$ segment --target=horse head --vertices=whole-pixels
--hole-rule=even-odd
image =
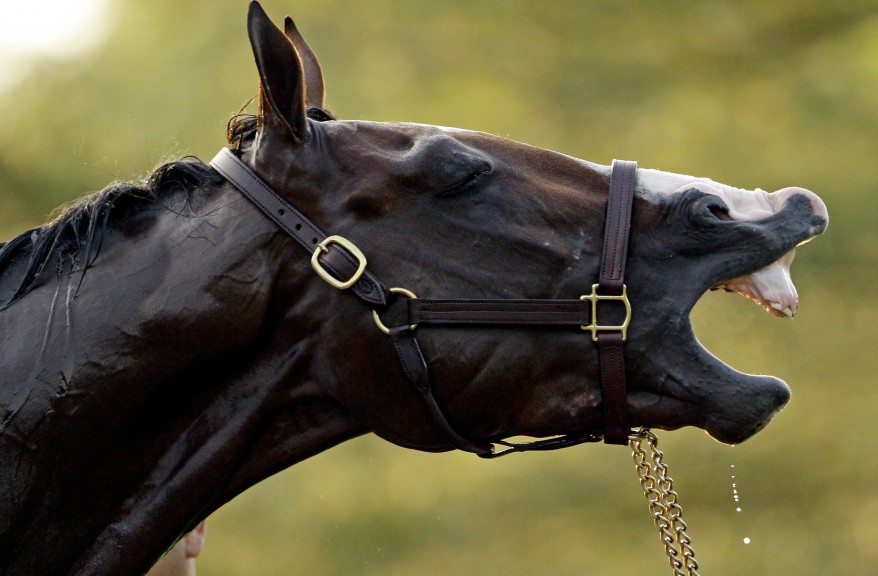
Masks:
[[[261,81],[260,112],[254,137],[242,145],[243,157],[275,190],[333,232],[352,240],[368,258],[368,268],[390,285],[403,287],[420,297],[529,299],[580,297],[597,278],[608,186],[609,168],[483,133],[428,125],[308,119],[309,106],[322,107],[323,81],[317,60],[289,20],[285,36],[253,5],[249,28]],[[788,273],[795,247],[823,231],[829,218],[819,197],[799,187],[770,192],[737,189],[706,179],[639,169],[631,236],[628,289],[633,312],[627,347],[630,421],[635,425],[668,429],[698,425],[723,442],[738,443],[758,431],[787,401],[790,389],[780,379],[739,373],[710,355],[695,339],[688,315],[704,292],[721,287],[746,294],[775,315],[792,316],[798,301]],[[488,440],[514,435],[545,436],[601,429],[597,352],[590,340],[575,330],[460,327],[440,330],[418,329],[439,399],[455,429],[469,438]],[[314,279],[307,289],[313,300],[321,384],[374,432],[398,444],[431,451],[450,447],[402,378],[388,342],[373,326],[357,300]],[[308,89],[313,77],[319,89]]]

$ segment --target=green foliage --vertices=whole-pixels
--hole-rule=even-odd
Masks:
[[[690,430],[659,436],[679,486],[696,551],[706,574],[870,574],[878,563],[878,491],[873,487],[878,465],[868,456],[878,401],[875,385],[876,293],[878,105],[878,3],[763,0],[662,2],[401,0],[270,0],[264,4],[276,21],[290,12],[322,60],[327,77],[329,106],[341,117],[425,122],[479,129],[606,164],[614,157],[639,159],[641,166],[702,175],[743,187],[807,186],[822,196],[833,215],[829,233],[802,250],[793,269],[802,298],[796,322],[775,321],[741,298],[708,295],[694,313],[697,331],[712,351],[739,369],[776,374],[791,382],[794,401],[765,431],[741,447],[727,449]],[[406,451],[369,437],[352,441],[286,471],[243,495],[211,519],[200,574],[423,575],[503,574],[507,576],[668,573],[668,569],[625,449],[592,445],[487,463],[465,454],[430,455]],[[55,206],[119,179],[137,179],[162,160],[190,153],[208,160],[223,143],[225,120],[256,93],[256,76],[244,30],[245,2],[190,3],[167,0],[117,2],[114,30],[101,50],[73,62],[39,62],[27,80],[0,96],[0,238],[43,222]],[[743,512],[736,513],[730,485],[735,472]]]

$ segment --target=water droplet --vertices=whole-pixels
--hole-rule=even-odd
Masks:
[[[743,542],[745,545],[750,543],[751,541],[749,537],[745,537],[743,540]]]
[[[740,499],[738,490],[737,489],[737,483],[735,475],[731,475],[732,482],[731,483],[731,489],[732,495],[734,502],[738,503]],[[730,465],[731,468],[734,469],[736,465],[732,464],[734,465]],[[741,508],[736,508],[736,511],[740,512]]]

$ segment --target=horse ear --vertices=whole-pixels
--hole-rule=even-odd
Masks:
[[[286,35],[272,23],[258,2],[254,1],[250,4],[248,15],[248,32],[260,78],[259,129],[279,128],[287,132],[294,141],[299,142],[303,141],[307,135],[307,125],[305,103],[305,83],[302,63],[296,49]]]
[[[315,54],[296,27],[293,21],[288,15],[285,20],[285,33],[296,49],[301,59],[303,65],[306,89],[305,99],[306,105],[320,108],[324,108],[325,92],[324,78],[321,67]]]

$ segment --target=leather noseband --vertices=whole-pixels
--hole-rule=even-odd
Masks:
[[[436,299],[418,298],[410,291],[400,288],[389,289],[366,269],[366,258],[352,242],[340,236],[328,236],[272,189],[229,149],[223,148],[209,164],[311,254],[311,266],[320,277],[335,288],[349,290],[372,308],[375,322],[390,338],[406,378],[423,398],[435,422],[452,445],[487,459],[514,452],[555,449],[587,442],[605,441],[610,444],[627,444],[630,429],[628,425],[624,349],[631,312],[624,281],[636,177],[637,162],[613,161],[599,281],[592,286],[591,293],[575,300],[517,299]],[[427,364],[415,335],[415,327],[423,325],[515,325],[578,326],[590,332],[598,347],[602,390],[603,432],[576,433],[525,443],[501,440],[480,444],[464,438],[448,422],[433,393]],[[400,295],[407,297],[407,322],[388,329],[379,317]],[[617,325],[598,325],[598,303],[614,301],[625,305],[625,320]],[[497,452],[494,443],[505,447]]]

